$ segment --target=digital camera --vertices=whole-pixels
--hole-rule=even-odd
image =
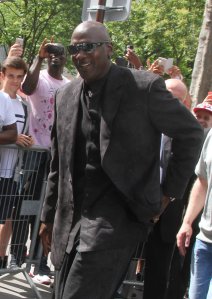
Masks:
[[[46,49],[49,54],[53,54],[59,56],[59,55],[63,55],[65,52],[65,50],[63,46],[59,44],[55,43],[50,43],[46,45]]]

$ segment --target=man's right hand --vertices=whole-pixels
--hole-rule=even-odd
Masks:
[[[161,65],[159,65],[159,61],[158,59],[156,60],[151,64],[149,58],[147,61],[147,70],[159,75],[162,76],[164,75],[164,67]]]
[[[44,59],[49,57],[49,54],[47,50],[47,46],[49,43],[47,40],[47,38],[45,38],[40,46],[39,50],[38,55],[40,58]],[[50,43],[53,43],[53,37],[51,37],[51,39]]]
[[[178,79],[183,80],[183,78],[180,68],[174,65],[167,71],[167,72],[170,77],[174,79]]]
[[[53,224],[51,223],[41,223],[39,234],[40,238],[41,237],[44,253],[44,254],[46,257],[51,250],[51,242],[52,238]]]
[[[190,244],[190,240],[193,232],[192,230],[192,226],[190,225],[191,224],[183,223],[176,237],[177,239],[177,245],[179,249],[180,254],[183,256],[185,256],[186,252],[187,247],[188,248]]]
[[[125,53],[125,57],[136,69],[140,69],[142,67],[142,63],[141,63],[140,59],[132,49],[128,49],[126,55]]]
[[[32,137],[27,135],[21,134],[19,134],[16,141],[16,144],[24,147],[29,147],[33,145],[34,143],[34,141]]]
[[[10,51],[9,49],[8,57],[14,57],[12,56],[21,57],[23,53],[23,48],[19,43],[15,43],[15,44],[11,46]]]

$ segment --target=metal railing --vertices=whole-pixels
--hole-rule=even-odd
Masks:
[[[36,146],[29,148],[24,148],[14,145],[1,145],[0,148],[0,276],[2,280],[6,275],[11,274],[23,273],[27,281],[35,293],[37,298],[41,299],[41,296],[36,286],[31,278],[28,274],[32,264],[39,264],[42,253],[42,247],[39,241],[38,235],[40,224],[40,217],[42,209],[46,186],[46,182],[49,168],[50,153],[47,148]]]

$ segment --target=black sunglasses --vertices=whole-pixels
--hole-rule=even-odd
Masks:
[[[109,41],[106,41],[102,42],[86,43],[80,43],[67,46],[67,49],[70,55],[75,55],[79,53],[81,51],[83,51],[87,53],[91,53],[98,47],[103,46],[101,45],[109,43]]]

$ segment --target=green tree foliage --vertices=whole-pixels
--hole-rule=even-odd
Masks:
[[[126,45],[130,44],[134,45],[135,50],[145,66],[148,57],[152,61],[159,57],[174,57],[174,63],[180,67],[184,75],[187,79],[190,78],[191,73],[198,43],[198,38],[201,26],[203,16],[205,0],[133,0],[129,19],[125,22],[118,22],[108,23],[108,28],[112,33],[113,39],[116,49],[115,55],[123,55]]]
[[[185,77],[189,82],[198,43],[198,38],[202,22],[205,0],[132,0],[132,4],[130,16],[128,20],[123,22],[110,22],[106,24],[111,33],[114,45],[114,58],[118,56],[123,56],[126,45],[130,44],[134,45],[135,51],[140,57],[145,66],[147,57],[153,62],[157,57],[174,57],[174,63],[180,67]],[[25,38],[24,49],[25,49],[24,56],[30,64],[37,51],[37,49],[45,36],[49,39],[53,34],[55,41],[68,44],[70,40],[70,36],[73,29],[81,20],[83,0],[15,0],[13,1],[0,3],[0,44],[5,44],[9,45],[13,44],[17,36],[21,36]]]
[[[2,44],[10,45],[14,43],[16,37],[20,36],[24,38],[24,56],[29,64],[32,62],[33,58],[36,55],[39,45],[46,36],[50,41],[51,36],[54,36],[55,41],[65,44],[69,43],[72,30],[80,21],[82,2],[84,1],[71,1],[65,0],[61,1],[57,0],[17,0],[10,2],[6,2],[0,3],[0,40]]]

